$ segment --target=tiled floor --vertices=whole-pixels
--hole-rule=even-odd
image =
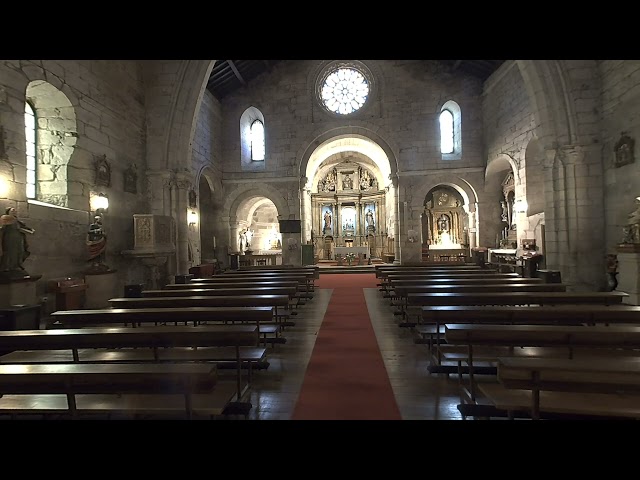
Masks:
[[[398,326],[389,303],[377,289],[365,289],[365,296],[370,316],[403,420],[460,420],[461,416],[456,407],[459,402],[459,392],[456,380],[440,375],[432,375],[427,371],[428,359],[427,346],[415,344],[410,330]],[[250,398],[253,407],[248,419],[271,420],[287,420],[291,418],[295,404],[322,320],[333,290],[325,289],[316,289],[313,299],[299,309],[295,326],[286,328],[284,335],[287,339],[287,343],[269,349],[269,369],[256,372]]]

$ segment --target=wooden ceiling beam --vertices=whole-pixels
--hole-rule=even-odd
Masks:
[[[246,83],[232,60],[227,60],[227,62],[230,67],[240,82],[243,86],[247,84]]]

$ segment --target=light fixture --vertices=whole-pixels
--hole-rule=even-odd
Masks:
[[[190,210],[188,216],[189,221],[188,224],[191,227],[195,227],[197,223],[198,219],[198,215],[196,211],[194,210]]]
[[[9,193],[10,188],[10,184],[8,180],[4,177],[0,177],[0,198],[7,198]]]
[[[109,205],[109,200],[105,193],[97,193],[91,192],[90,197],[90,208],[97,214],[102,214],[108,209]]]

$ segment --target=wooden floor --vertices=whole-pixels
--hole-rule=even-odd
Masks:
[[[403,420],[462,420],[461,416],[456,407],[460,400],[457,381],[453,376],[449,379],[442,375],[432,375],[427,371],[428,361],[427,346],[414,344],[412,333],[407,329],[398,327],[393,314],[393,308],[377,289],[364,289],[369,313]],[[291,418],[317,335],[332,292],[328,289],[316,289],[313,299],[304,306],[300,307],[295,326],[286,328],[284,334],[288,343],[269,348],[268,357],[270,364],[268,369],[255,372],[253,388],[249,397],[253,407],[248,418],[255,420],[287,420]]]

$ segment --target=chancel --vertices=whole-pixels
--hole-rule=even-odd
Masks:
[[[115,60],[4,60],[0,66],[0,295],[7,331],[39,322],[43,330],[56,325],[53,316],[75,304],[82,311],[113,310],[112,305],[131,302],[115,323],[132,327],[151,320],[139,318],[171,303],[178,324],[223,321],[213,308],[272,308],[242,360],[216,355],[217,372],[236,367],[250,378],[253,405],[248,418],[327,418],[339,416],[348,403],[318,402],[326,388],[312,379],[363,379],[385,361],[412,358],[407,375],[457,400],[459,387],[419,372],[420,354],[449,361],[464,355],[435,340],[447,330],[438,320],[476,322],[482,307],[545,308],[546,314],[585,326],[601,305],[611,309],[613,322],[629,322],[627,308],[640,306],[640,165],[635,160],[635,142],[640,134],[640,60],[345,60]],[[382,370],[380,379],[344,418],[401,418],[465,417],[455,408],[426,408],[417,386],[397,386]],[[138,352],[83,352],[88,361],[157,361],[181,357],[174,351],[148,356]],[[278,373],[261,380],[256,361]],[[36,360],[55,362],[63,356],[49,350]],[[314,362],[314,346],[330,350],[325,358]],[[468,308],[449,318],[439,307]],[[485,393],[506,412],[499,391]],[[390,384],[397,388],[396,396],[376,393]],[[36,363],[32,356],[18,352],[13,359]],[[399,350],[380,356],[378,344]],[[5,395],[0,400],[0,416],[9,409]],[[561,304],[568,311],[564,317],[550,308]],[[245,412],[236,403],[219,411]],[[371,397],[389,408],[380,414]],[[230,327],[235,311],[224,310]],[[193,360],[211,353],[189,352]],[[376,355],[364,359],[356,356],[373,350]],[[185,289],[173,298],[163,293]],[[80,361],[70,348],[70,361]],[[36,391],[34,395],[67,393]]]

